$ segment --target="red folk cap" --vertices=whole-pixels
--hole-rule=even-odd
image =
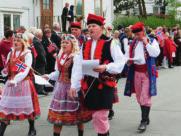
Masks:
[[[101,16],[98,16],[94,14],[89,14],[87,20],[87,25],[92,24],[96,24],[101,26],[105,24],[104,22],[105,20],[106,19]]]
[[[76,28],[81,29],[81,22],[72,22],[71,24],[71,28]]]
[[[135,23],[132,27],[131,25],[131,29],[133,33],[137,33],[143,31],[144,29],[144,23],[140,22]]]

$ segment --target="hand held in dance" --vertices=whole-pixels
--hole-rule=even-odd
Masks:
[[[78,97],[76,89],[72,88],[71,88],[68,93],[69,95],[69,97],[74,98]]]
[[[46,74],[42,76],[41,77],[47,80],[49,80],[49,78],[47,74]]]
[[[102,73],[106,71],[106,65],[100,65],[92,70],[96,71],[94,72],[97,72]]]

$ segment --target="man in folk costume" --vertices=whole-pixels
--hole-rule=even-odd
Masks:
[[[81,23],[79,22],[72,22],[71,25],[71,34],[75,36],[79,43],[79,47],[82,47],[82,43],[83,44],[85,40],[84,41],[84,36],[82,34],[82,29],[81,31],[82,27],[81,29]]]
[[[93,111],[92,120],[93,118],[93,126],[95,130],[98,134],[98,136],[109,136],[109,131],[110,127],[108,117],[109,111],[112,107],[114,98],[114,93],[117,85],[116,78],[117,74],[121,72],[125,64],[126,60],[123,55],[119,47],[119,45],[114,45],[114,47],[111,43],[112,41],[104,35],[103,34],[104,24],[104,20],[105,20],[102,16],[98,16],[93,14],[89,14],[88,17],[87,22],[89,33],[90,31],[91,40],[89,40],[83,45],[82,52],[82,56],[83,60],[94,60],[98,59],[100,61],[100,65],[98,67],[94,68],[94,71],[99,73],[99,78],[95,78],[91,76],[85,75],[83,75],[82,85],[82,89],[81,89],[84,95],[84,103],[87,108],[92,111]],[[75,89],[72,88],[69,92],[73,94],[72,97],[75,93]],[[76,72],[81,73],[80,71],[76,71]]]
[[[152,103],[151,102],[151,96],[153,96],[157,95],[156,82],[157,73],[156,69],[155,58],[159,55],[160,51],[158,42],[153,38],[150,38],[146,37],[145,32],[144,24],[140,22],[138,22],[131,27],[132,31],[135,35],[135,38],[130,46],[129,61],[129,68],[126,86],[125,89],[125,95],[127,96],[131,96],[131,94],[135,91],[137,100],[141,108],[142,118],[141,122],[138,128],[138,132],[143,132],[146,130],[147,124],[148,126],[150,121],[149,118],[149,114]]]

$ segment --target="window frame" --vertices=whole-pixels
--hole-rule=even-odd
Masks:
[[[51,1],[50,0],[43,0],[42,2],[43,10],[49,10],[50,8]],[[44,2],[46,1],[46,3]]]
[[[81,0],[82,2],[82,10],[81,8],[82,12],[82,15],[78,14],[80,15],[77,15],[77,2],[80,0],[75,0],[75,10],[74,8],[75,12],[75,15],[78,16],[84,16],[85,12],[84,14],[84,6],[85,2],[84,4],[85,0]]]
[[[94,13],[97,15],[103,16],[103,1],[101,0],[99,0],[100,3],[100,14],[97,14],[96,11],[96,1],[98,1],[98,0],[94,0]]]
[[[16,29],[14,27],[14,17],[13,19],[14,15],[18,15],[20,18],[20,22],[19,26],[21,26],[22,19],[22,15],[23,14],[19,13],[14,12],[16,13],[8,12],[3,12],[2,14],[3,18],[3,29],[5,24],[4,23],[5,23],[4,20],[4,15],[10,15],[11,18],[10,23],[11,23],[10,26],[12,30]]]

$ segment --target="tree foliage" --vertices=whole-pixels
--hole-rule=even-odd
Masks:
[[[135,3],[134,0],[114,0],[114,4],[115,8],[114,12],[116,13],[120,13],[125,10],[128,10],[134,8]]]
[[[127,10],[135,8],[137,5],[138,7],[140,16],[145,17],[146,17],[146,11],[145,0],[114,0],[115,11],[113,12],[118,13],[120,13],[125,10],[127,11]]]

